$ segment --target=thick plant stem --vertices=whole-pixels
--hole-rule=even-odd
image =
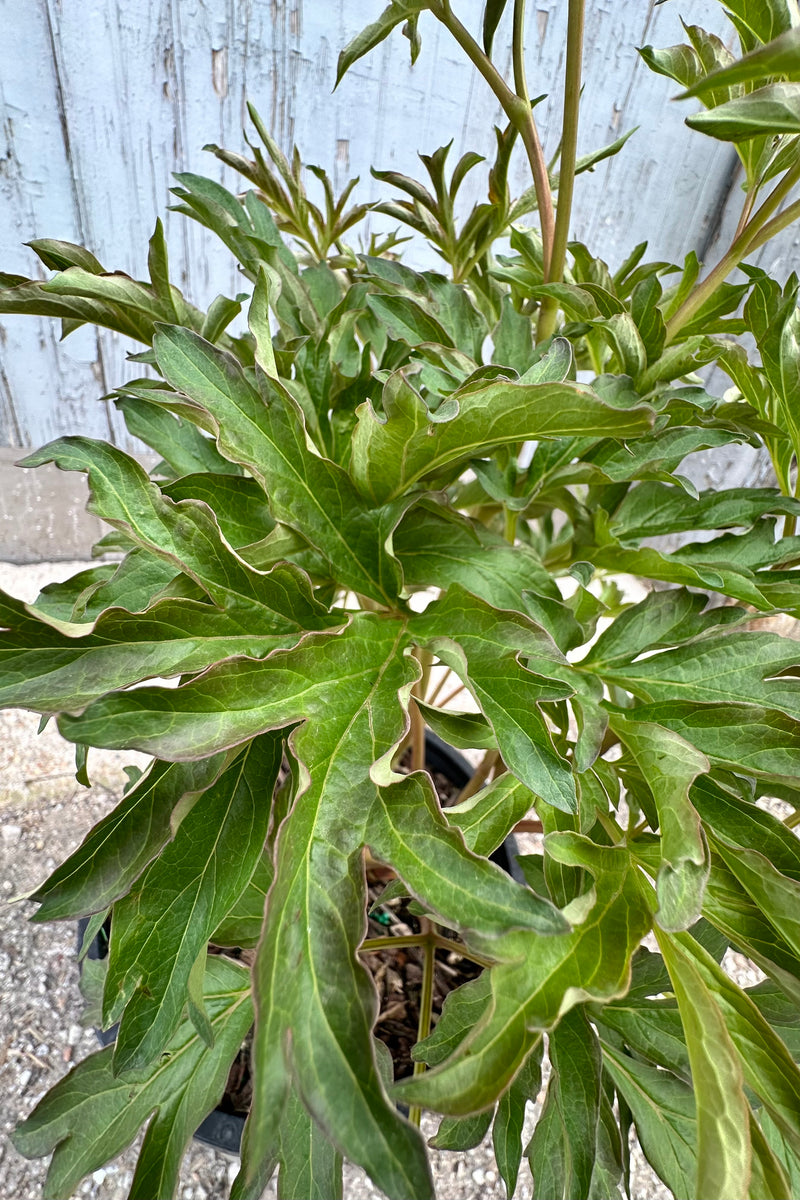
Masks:
[[[489,85],[510,121],[517,130],[526,152],[533,177],[540,223],[543,249],[544,279],[548,280],[554,232],[554,210],[546,163],[524,78],[523,48],[524,0],[515,0],[514,21],[514,60],[517,91],[513,91],[477,42],[454,14],[446,0],[430,0],[430,10],[449,31]]]
[[[800,178],[800,161],[783,178],[745,225],[739,236],[735,238],[728,251],[709,275],[696,286],[683,304],[666,324],[666,344],[670,343],[685,325],[689,323],[727,277],[747,255],[757,249],[783,228],[792,222],[800,212],[800,202],[793,203],[782,213],[770,220],[783,201]]]
[[[581,83],[585,0],[569,0],[563,116],[558,195],[551,262],[549,276],[550,282],[561,282],[565,266],[574,188]],[[542,302],[537,329],[537,340],[542,341],[554,333],[557,313],[557,302],[551,297]]]

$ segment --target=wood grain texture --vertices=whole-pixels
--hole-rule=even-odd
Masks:
[[[0,0],[6,49],[0,67],[0,264],[4,270],[36,274],[38,261],[22,242],[47,235],[85,243],[107,267],[143,276],[148,242],[156,217],[165,213],[173,171],[202,171],[232,186],[234,177],[201,148],[208,140],[241,150],[246,98],[252,100],[285,150],[297,142],[305,161],[324,166],[340,188],[352,174],[361,176],[358,197],[376,199],[386,190],[368,175],[370,165],[417,174],[422,168],[415,156],[453,138],[453,159],[469,147],[491,154],[493,123],[501,118],[493,97],[433,17],[422,15],[423,52],[412,70],[399,33],[358,64],[333,94],[337,50],[384,5],[381,0],[24,0]],[[616,266],[638,240],[649,240],[651,255],[679,261],[689,249],[705,247],[720,217],[728,228],[735,190],[728,196],[731,151],[683,127],[687,107],[671,104],[675,86],[647,71],[633,48],[646,42],[662,46],[683,39],[679,16],[718,31],[725,27],[717,0],[655,6],[651,0],[597,0],[587,7],[586,87],[578,152],[586,152],[640,125],[624,153],[578,180],[573,232]],[[81,330],[60,344],[56,322],[7,316],[0,321],[0,445],[34,446],[62,433],[89,433],[135,449],[119,418],[99,397],[115,384],[142,372],[124,360],[131,346],[115,334]],[[205,307],[216,294],[249,290],[224,249],[200,227],[175,213],[165,214],[173,279],[193,301]],[[547,152],[554,153],[559,132],[566,5],[555,0],[536,0],[527,55],[531,91],[552,93],[537,110]],[[796,235],[789,235],[766,254],[785,275],[798,255]],[[471,28],[479,28],[482,0],[458,0],[458,13]],[[510,67],[508,19],[504,19],[495,41],[497,61]],[[467,205],[485,189],[485,176],[476,170],[463,191]],[[516,158],[511,177],[518,192],[528,185],[524,161]],[[432,265],[413,244],[407,254],[413,264]],[[374,218],[374,228],[391,228],[387,218]]]

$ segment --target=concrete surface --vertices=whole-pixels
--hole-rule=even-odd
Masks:
[[[0,562],[15,564],[34,564],[49,560],[70,560],[86,554],[88,548],[108,530],[98,518],[84,511],[89,496],[86,477],[83,473],[59,471],[53,464],[25,470],[15,465],[28,451],[0,447]]]

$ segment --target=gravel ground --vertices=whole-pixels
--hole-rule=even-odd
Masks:
[[[79,1025],[82,1006],[75,955],[76,928],[70,923],[39,926],[28,921],[36,905],[14,897],[24,896],[78,845],[90,827],[118,802],[125,782],[124,765],[147,761],[139,754],[92,751],[88,760],[93,789],[82,788],[74,779],[74,751],[51,726],[37,736],[38,717],[11,709],[0,713],[0,1066],[0,1200],[40,1200],[46,1165],[19,1157],[5,1136],[71,1066],[97,1050],[95,1035]],[[488,1141],[468,1154],[432,1152],[438,1200],[505,1200]],[[184,1161],[178,1195],[181,1200],[226,1200],[238,1162],[194,1142]],[[108,1166],[95,1172],[74,1194],[94,1200],[125,1200],[136,1160],[136,1144]],[[22,568],[0,564],[0,588],[25,599],[33,599],[45,582],[68,577],[85,564],[63,563]],[[634,1146],[632,1200],[668,1200],[669,1194],[656,1180]],[[379,1194],[361,1171],[347,1167],[344,1193],[348,1200],[374,1200]],[[524,1159],[515,1200],[531,1200],[531,1180]],[[433,1119],[422,1125],[428,1136],[436,1130]],[[274,1182],[264,1195],[275,1200]]]

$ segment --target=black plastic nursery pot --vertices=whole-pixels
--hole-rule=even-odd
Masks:
[[[225,1111],[224,1107],[217,1107],[203,1120],[194,1135],[197,1140],[214,1148],[236,1156],[239,1152],[246,1117],[238,1113]],[[426,731],[426,767],[432,774],[439,773],[459,790],[467,784],[473,773],[473,768],[465,758],[430,731]],[[512,834],[490,855],[490,859],[509,874],[521,880],[522,876],[516,862],[517,844]],[[109,946],[108,922],[99,931],[88,948],[87,958],[101,961],[107,957]],[[97,1028],[95,1032],[100,1043],[104,1047],[114,1043],[118,1026],[114,1025],[107,1030]],[[83,917],[78,924],[78,948],[82,946],[84,935],[89,922]]]

